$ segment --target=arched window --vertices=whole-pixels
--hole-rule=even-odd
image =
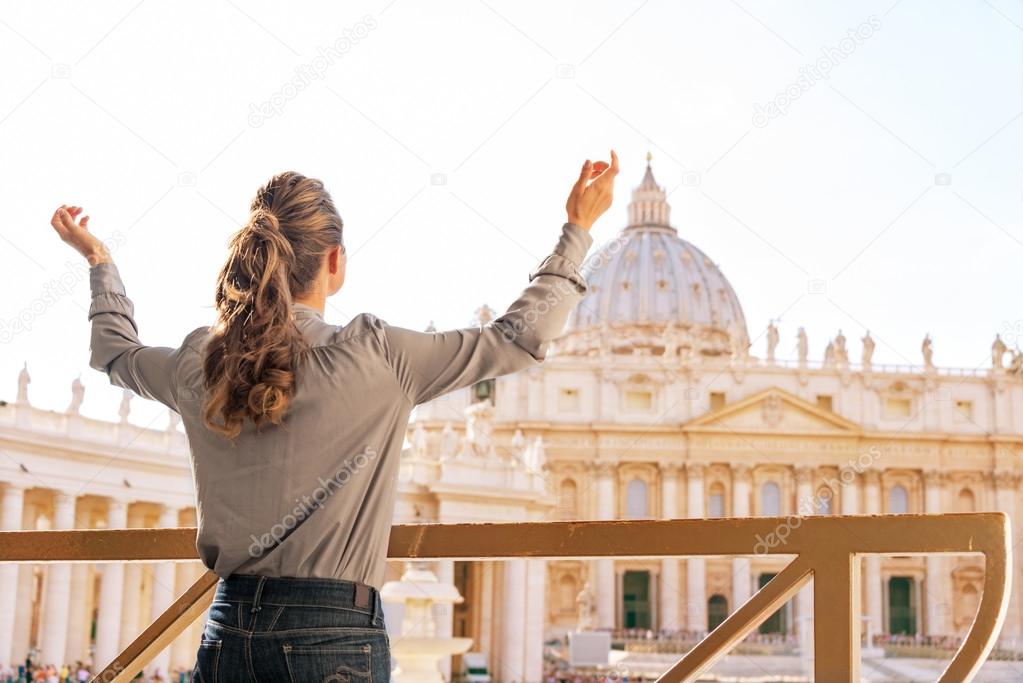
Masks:
[[[566,479],[561,482],[559,489],[558,503],[559,507],[559,514],[562,519],[577,519],[579,515],[577,507],[578,495],[578,488],[576,482],[572,479]]]
[[[958,512],[972,512],[976,511],[976,505],[975,496],[969,488],[963,488],[958,495]]]
[[[712,631],[726,619],[728,615],[728,602],[726,597],[720,594],[714,594],[708,600],[708,608],[707,612],[708,618],[708,632]]]
[[[908,513],[909,509],[908,492],[902,485],[894,485],[889,492],[889,513],[894,514],[903,514]]]
[[[773,482],[765,482],[761,488],[761,516],[781,516],[781,498],[780,489],[777,483]]]
[[[711,518],[724,517],[726,513],[725,510],[725,493],[724,486],[718,481],[711,485],[709,492],[707,516]]]
[[[628,482],[626,493],[626,516],[629,518],[640,518],[648,516],[647,484],[641,479],[635,478]]]

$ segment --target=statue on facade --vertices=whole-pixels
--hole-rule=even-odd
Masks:
[[[576,597],[577,619],[577,624],[576,628],[577,632],[588,631],[593,630],[595,626],[594,616],[595,606],[595,597],[591,591],[589,582],[586,582],[581,590]]]
[[[411,443],[413,454],[417,457],[422,458],[426,456],[427,448],[427,437],[426,432],[421,422],[417,422],[414,428]]]
[[[773,321],[770,321],[767,330],[767,362],[772,365],[775,363],[775,357],[776,351],[779,341],[779,333],[778,328],[774,325]]]
[[[526,455],[526,465],[528,470],[541,475],[546,468],[547,461],[544,442],[542,436],[538,435],[528,449]]]
[[[70,404],[66,411],[68,414],[75,415],[80,414],[80,409],[83,403],[85,390],[84,384],[80,381],[80,374],[72,383],[71,387],[72,393],[72,399]]]
[[[428,325],[423,332],[432,333],[438,332],[437,331],[434,320],[430,320]]]
[[[991,348],[992,360],[992,367],[997,370],[1003,369],[1004,356],[1008,349],[1003,340],[1001,340],[1000,335],[997,334]]]
[[[520,428],[515,430],[511,441],[511,445],[513,453],[516,459],[523,459],[526,446],[526,440]]]
[[[673,358],[677,357],[679,349],[679,336],[678,331],[673,321],[669,321],[664,330],[662,340],[664,349],[663,356],[667,358]]]
[[[798,358],[800,367],[805,367],[808,359],[808,338],[804,327],[799,327],[797,334],[797,346]]]
[[[1011,358],[1007,370],[1011,374],[1023,374],[1023,353],[1018,350],[1011,352]]]
[[[181,417],[179,413],[173,410],[168,410],[168,423],[165,431],[173,433],[177,431],[177,428],[181,421]]]
[[[445,423],[441,436],[441,459],[445,459],[456,455],[458,447],[458,436],[454,431],[450,422]]]
[[[834,340],[834,345],[833,349],[834,353],[834,360],[837,365],[841,367],[845,367],[848,366],[848,352],[846,344],[846,338],[840,329]]]
[[[729,342],[732,361],[746,360],[748,351],[740,325],[736,320],[732,320],[728,326]]]
[[[124,389],[119,409],[119,415],[121,423],[127,423],[131,408],[130,406],[133,395],[132,391],[129,389]]]
[[[482,401],[471,405],[464,410],[467,418],[466,427],[466,434],[464,450],[465,454],[481,457],[493,457],[496,453],[493,442],[493,405],[488,401]]]
[[[823,363],[825,367],[834,367],[835,363],[835,352],[834,345],[833,341],[829,341],[825,349]]]
[[[869,370],[872,366],[872,358],[876,345],[868,330],[862,340],[862,365],[865,370]]]
[[[934,370],[933,357],[933,343],[928,333],[925,337],[922,343],[921,349],[924,360],[924,365],[927,370]]]
[[[18,378],[18,386],[16,398],[16,403],[28,404],[28,386],[32,380],[27,369],[27,362],[25,362],[22,369],[19,373]]]

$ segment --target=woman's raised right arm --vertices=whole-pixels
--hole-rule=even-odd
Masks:
[[[416,405],[450,391],[469,386],[479,381],[525,369],[543,360],[550,342],[561,334],[569,314],[586,293],[586,282],[578,270],[593,240],[588,231],[591,225],[611,204],[614,178],[618,171],[617,158],[613,151],[611,164],[586,161],[566,205],[569,221],[563,225],[561,236],[553,251],[530,275],[530,283],[504,314],[483,326],[435,333],[425,333],[384,325],[388,355],[401,387]]]

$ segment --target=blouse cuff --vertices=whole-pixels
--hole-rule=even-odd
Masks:
[[[587,290],[587,284],[579,269],[593,240],[588,231],[573,223],[565,223],[560,240],[554,250],[529,277],[531,281],[539,275],[556,275],[568,279],[576,288],[579,293],[585,294]]]
[[[125,289],[118,270],[115,264],[112,261],[100,263],[90,267],[89,274],[91,293],[93,297],[105,293],[113,293],[122,295],[126,294]]]

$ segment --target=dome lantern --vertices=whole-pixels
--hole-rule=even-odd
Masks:
[[[671,229],[669,222],[670,216],[670,206],[667,201],[667,195],[664,189],[658,185],[652,171],[651,162],[652,156],[648,151],[646,171],[640,185],[634,188],[631,201],[628,207],[628,228],[648,226],[653,226]]]
[[[732,287],[715,263],[694,245],[682,239],[669,223],[670,209],[664,189],[655,180],[648,155],[646,169],[640,185],[633,190],[628,223],[615,239],[604,245],[586,261],[582,270],[590,292],[571,314],[564,337],[557,345],[558,353],[577,354],[603,353],[676,354],[687,356],[724,356],[748,344],[748,333],[742,307]]]

